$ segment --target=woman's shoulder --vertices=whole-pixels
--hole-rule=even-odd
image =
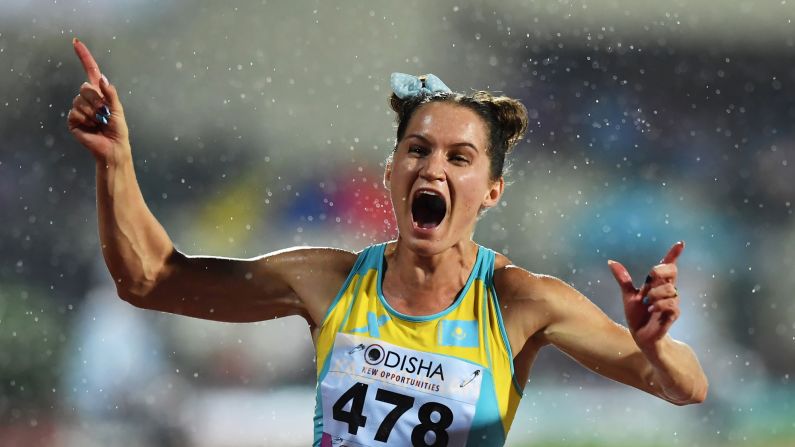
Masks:
[[[323,272],[347,276],[348,272],[353,268],[360,253],[340,248],[328,247],[306,246],[298,246],[277,251],[261,257],[260,262],[273,268],[282,265],[287,268],[305,269],[311,272],[319,273]]]
[[[281,278],[294,295],[300,300],[311,325],[316,327],[320,325],[326,312],[354,266],[358,257],[357,253],[349,250],[326,247],[305,247],[293,247],[275,252],[258,259],[258,263],[266,274],[254,275],[260,278],[269,278],[274,274]]]
[[[513,352],[521,351],[527,340],[532,336],[547,327],[553,315],[557,314],[560,301],[557,299],[562,281],[551,275],[535,273],[512,263],[506,256],[498,255],[495,259],[493,282],[496,297]],[[546,343],[540,343],[539,347]]]
[[[533,272],[516,265],[509,258],[496,252],[494,268],[494,286],[500,302],[513,301],[543,301],[550,297],[563,281],[550,275]]]

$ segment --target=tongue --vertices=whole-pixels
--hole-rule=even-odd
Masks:
[[[446,209],[444,199],[438,196],[430,194],[421,194],[415,198],[412,207],[412,212],[414,220],[419,228],[430,229],[439,225],[445,217]]]

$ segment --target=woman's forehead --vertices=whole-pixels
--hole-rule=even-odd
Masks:
[[[443,140],[447,142],[470,142],[480,148],[486,149],[486,126],[478,114],[466,107],[449,103],[437,101],[422,105],[414,113],[406,129],[406,135],[417,134],[431,140]]]

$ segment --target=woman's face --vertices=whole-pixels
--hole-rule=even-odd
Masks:
[[[495,182],[490,181],[490,163],[488,155],[488,129],[482,119],[474,112],[466,107],[444,102],[430,102],[416,110],[410,120],[385,173],[385,183],[389,189],[401,239],[419,253],[427,255],[438,253],[462,241],[470,239],[480,210],[496,205],[505,184],[502,178]]]

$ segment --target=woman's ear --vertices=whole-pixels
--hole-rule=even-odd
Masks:
[[[497,181],[493,182],[486,194],[482,203],[481,209],[484,209],[493,207],[498,204],[504,190],[505,183],[503,177],[500,177]]]
[[[390,192],[390,186],[392,170],[392,156],[390,155],[386,161],[386,165],[384,173],[383,183],[386,190]]]

